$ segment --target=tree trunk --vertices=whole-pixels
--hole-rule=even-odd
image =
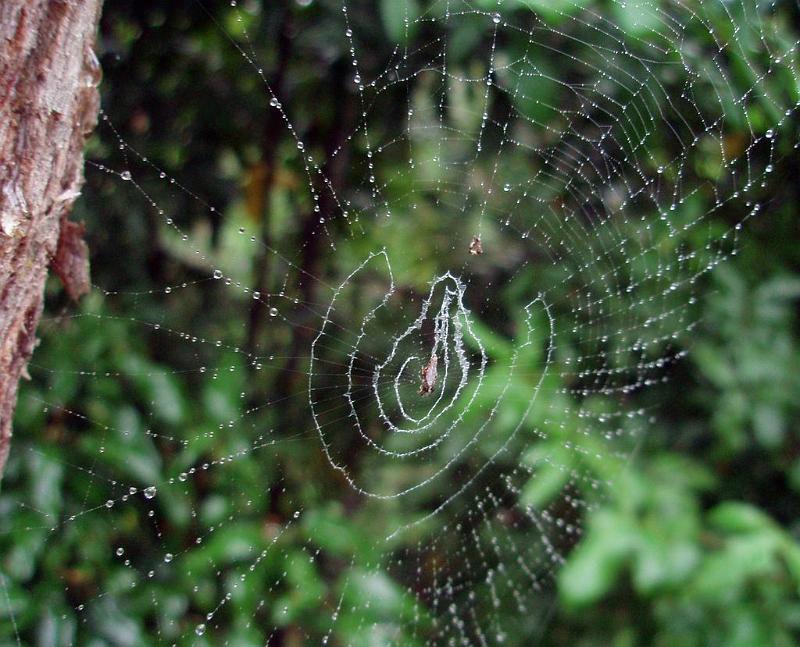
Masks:
[[[0,0],[0,476],[7,458],[19,377],[26,375],[26,366],[36,344],[35,330],[42,310],[44,281],[51,266],[61,279],[69,295],[75,300],[89,288],[87,247],[81,238],[83,227],[67,220],[67,215],[83,183],[83,147],[96,122],[99,104],[97,86],[101,73],[93,49],[102,0]]]

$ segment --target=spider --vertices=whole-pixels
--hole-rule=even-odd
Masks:
[[[427,395],[432,392],[436,381],[437,375],[438,356],[436,354],[432,354],[429,363],[421,369],[421,383],[419,391],[419,395]]]

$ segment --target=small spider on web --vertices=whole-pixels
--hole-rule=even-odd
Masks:
[[[428,364],[421,369],[421,383],[419,391],[419,395],[429,395],[433,390],[437,377],[438,356],[434,353],[432,354]]]

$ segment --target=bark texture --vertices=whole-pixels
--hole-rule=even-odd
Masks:
[[[50,266],[59,275],[70,297],[77,298],[89,288],[87,248],[82,239],[82,227],[66,219],[83,183],[83,149],[87,137],[95,126],[99,107],[97,87],[101,72],[93,50],[102,0],[0,0],[0,476],[8,455],[18,382],[36,345],[36,329],[42,309],[44,283]]]

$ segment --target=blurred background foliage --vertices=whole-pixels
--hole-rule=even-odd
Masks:
[[[390,572],[373,570],[387,556],[370,539],[403,522],[403,513],[352,506],[326,466],[307,424],[302,358],[303,333],[268,327],[270,303],[208,278],[215,267],[263,295],[294,289],[303,301],[315,301],[314,286],[297,275],[285,286],[288,268],[239,233],[241,227],[316,277],[339,276],[376,247],[368,231],[327,256],[298,152],[255,67],[261,69],[310,151],[326,159],[343,143],[358,112],[338,1],[210,3],[117,1],[107,3],[100,33],[104,111],[125,142],[197,196],[175,190],[156,173],[134,174],[140,191],[96,166],[145,165],[117,145],[115,130],[103,122],[89,148],[88,186],[75,216],[88,224],[94,283],[104,287],[74,306],[52,282],[39,347],[19,400],[14,441],[0,496],[0,644],[63,645],[262,644],[270,637],[284,646],[319,642],[340,599],[334,644],[424,644],[432,622]],[[774,173],[762,214],[748,222],[730,258],[695,285],[692,336],[680,342],[690,354],[670,368],[670,381],[636,397],[652,414],[631,460],[581,522],[585,534],[527,619],[510,606],[484,612],[503,617],[506,644],[792,646],[800,641],[800,545],[798,539],[800,368],[797,309],[800,290],[796,129],[778,141]],[[404,285],[421,290],[438,268],[452,236],[470,238],[474,220],[455,230],[423,201],[410,228],[398,216],[380,236],[414,255],[395,255]],[[413,0],[351,3],[350,19],[366,69],[383,69],[398,42],[410,35],[404,17],[423,11]],[[503,11],[536,12],[555,30],[583,5],[610,14],[628,31],[634,48],[650,14],[607,2],[506,1]],[[466,19],[449,27],[448,40],[453,70],[480,70],[488,48],[486,26]],[[560,132],[563,86],[540,79],[527,88],[516,109]],[[552,267],[533,263],[507,283],[501,299],[513,313],[526,296],[553,283]],[[773,102],[753,100],[747,125],[732,107],[727,135],[733,148],[776,121]],[[364,143],[354,139],[325,173],[339,186],[364,184]],[[549,70],[548,56],[510,38],[499,42],[497,56],[512,60],[522,54],[556,77],[577,84],[579,70]],[[544,467],[522,490],[526,503],[544,506],[563,487],[562,476]],[[785,43],[797,38],[798,5],[787,2],[758,18]],[[682,240],[703,255],[707,236],[725,230],[744,215],[733,207],[712,211],[698,240]],[[382,157],[397,196],[434,168],[409,169],[405,158]],[[482,98],[455,84],[449,101],[465,107],[452,115],[470,129]],[[510,354],[501,311],[483,329],[494,357]],[[523,252],[513,244],[481,270],[491,277],[507,276]],[[257,578],[237,587],[254,546],[282,542],[260,563]],[[717,181],[722,172],[712,146],[686,174]],[[154,515],[141,497],[126,497],[122,484],[159,485]],[[700,193],[678,210],[675,221],[708,211],[714,197]],[[677,152],[655,132],[649,142],[653,162],[671,160]],[[554,434],[546,447],[534,446],[526,458],[535,467],[543,454],[561,452],[565,436]],[[193,630],[226,594],[233,600],[201,637]],[[776,76],[769,90],[797,101],[797,78]],[[699,29],[683,34],[700,59],[708,46],[708,34]],[[742,91],[753,85],[750,67],[729,62]],[[376,123],[378,141],[405,127],[401,118]],[[529,171],[521,153],[507,152],[506,165],[524,178]],[[742,50],[769,60],[763,46],[742,31]],[[124,560],[155,563],[143,584]],[[196,474],[199,465],[241,452],[223,468]],[[213,341],[205,345],[174,343],[163,331]],[[724,33],[730,28],[728,4],[713,27]],[[591,54],[554,33],[554,46]],[[553,400],[542,407],[551,414],[573,405]],[[409,29],[434,33],[435,22],[418,21]],[[160,209],[183,229],[188,241],[165,223]],[[250,450],[266,428],[268,449]],[[207,530],[202,545],[188,550],[200,528]],[[473,5],[493,11],[496,1],[476,0]],[[557,361],[581,350],[577,339]],[[236,419],[235,433],[214,433]],[[332,238],[347,238],[334,222]],[[390,472],[373,478],[408,478]]]

